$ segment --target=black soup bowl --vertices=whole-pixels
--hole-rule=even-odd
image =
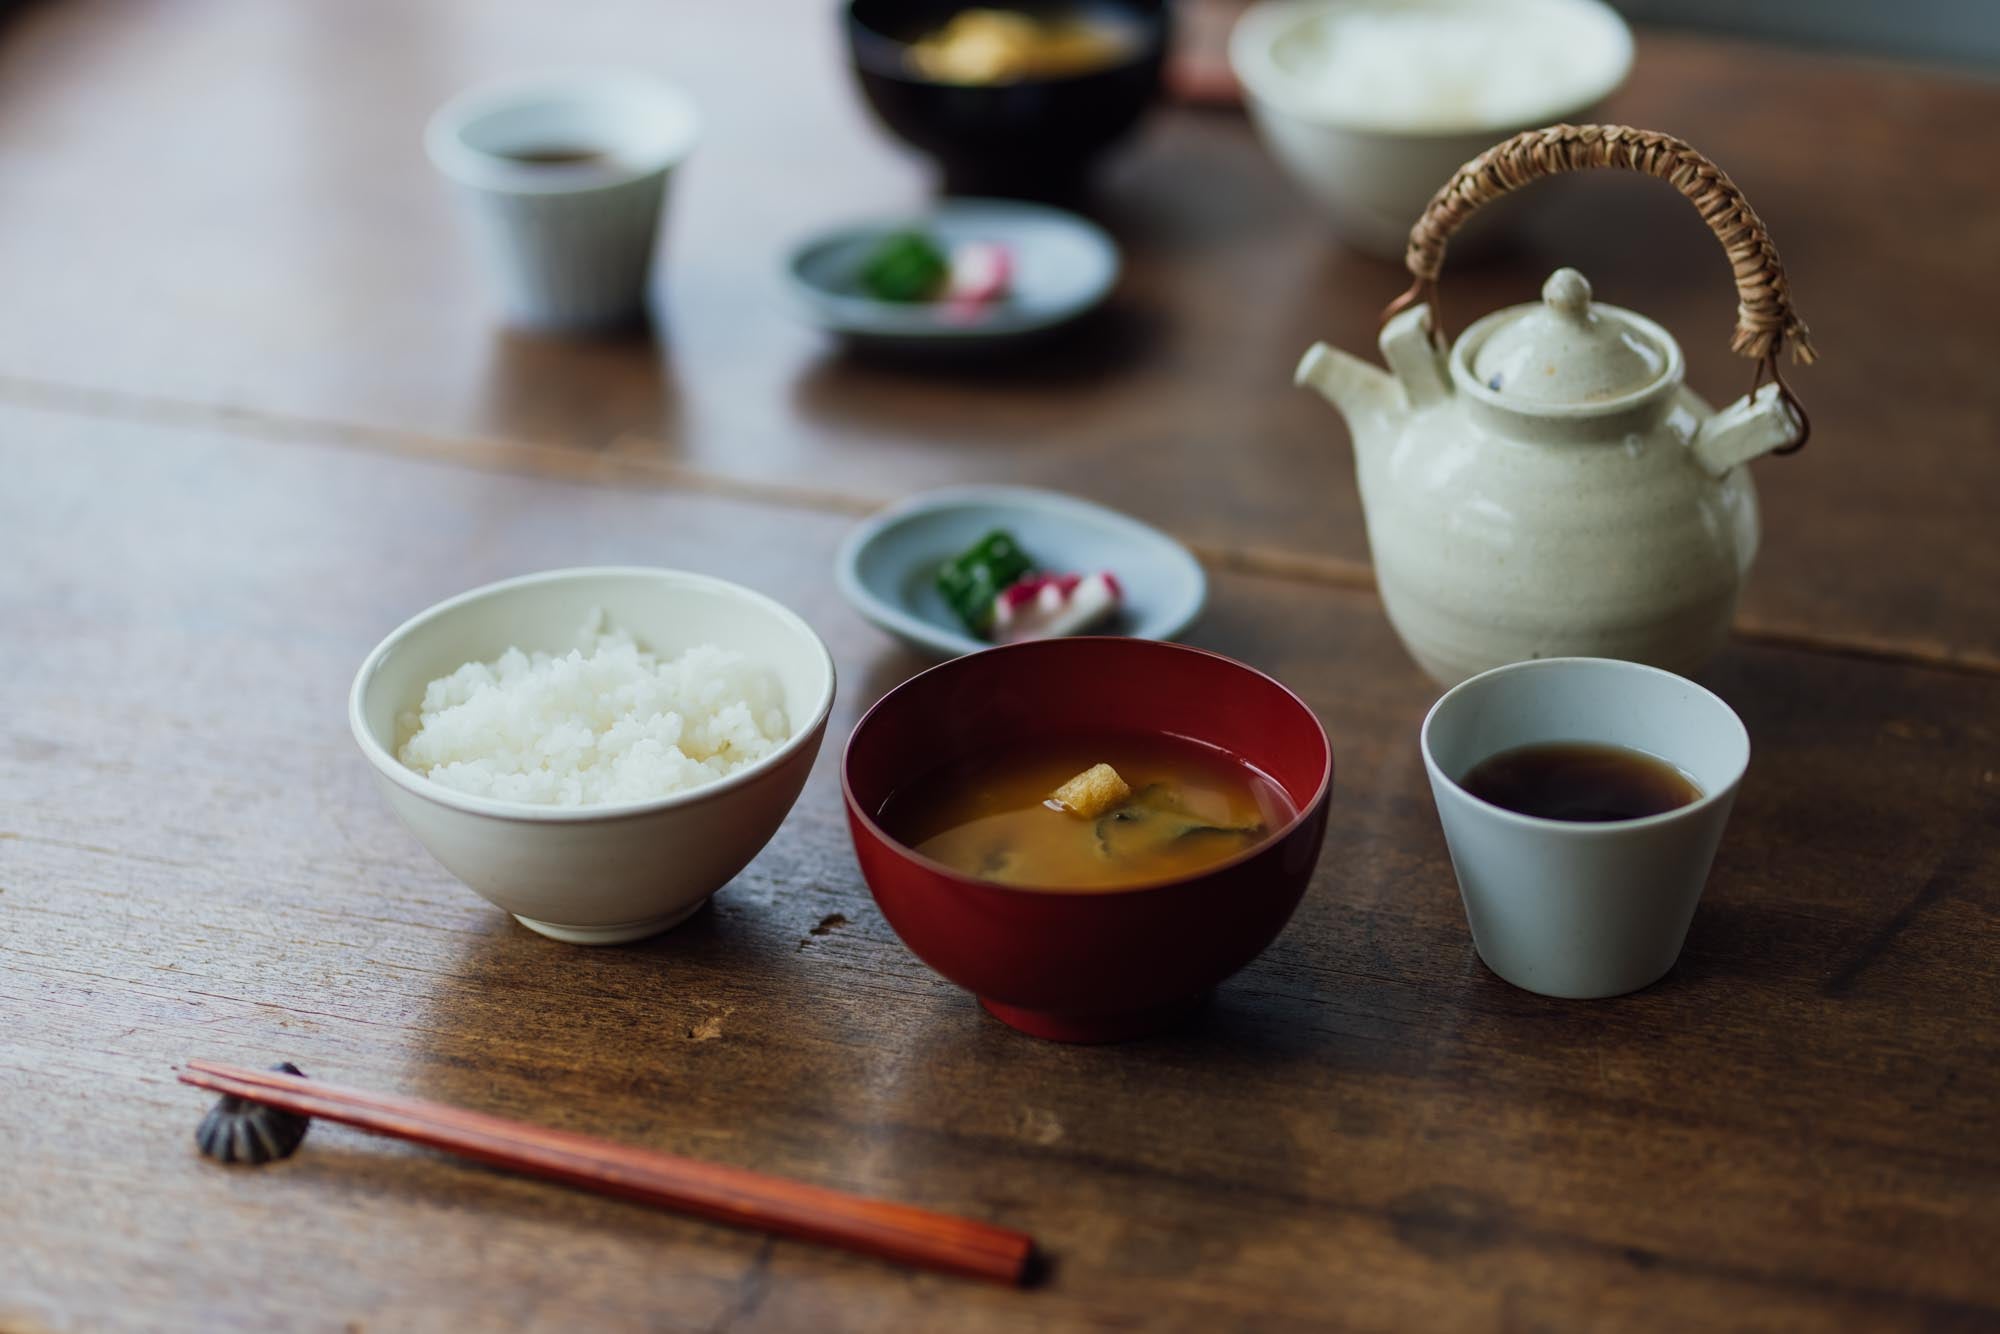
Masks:
[[[1169,36],[1168,0],[867,0],[851,0],[845,17],[850,56],[863,93],[878,119],[901,139],[939,161],[947,193],[1049,198],[1075,193],[1092,158],[1131,129],[1158,94]],[[1121,56],[1109,64],[1075,73],[982,84],[943,83],[924,77],[907,58],[909,44],[944,27],[958,12],[974,8],[1007,10],[1041,18],[1076,17],[1105,23],[1130,37]]]

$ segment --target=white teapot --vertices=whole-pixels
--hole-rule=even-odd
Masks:
[[[1805,415],[1777,373],[1777,355],[1788,341],[1801,362],[1813,357],[1806,332],[1793,313],[1776,251],[1757,217],[1721,171],[1677,138],[1623,127],[1559,126],[1518,135],[1468,163],[1434,199],[1412,231],[1407,261],[1418,281],[1391,309],[1378,341],[1392,373],[1320,343],[1308,351],[1295,377],[1330,400],[1348,421],[1377,581],[1390,619],[1411,654],[1431,676],[1448,685],[1502,663],[1555,655],[1618,657],[1689,672],[1721,644],[1760,537],[1755,495],[1745,462],[1804,444]],[[1449,234],[1478,206],[1539,176],[1597,166],[1621,166],[1666,178],[1697,204],[1732,256],[1740,296],[1735,350],[1759,362],[1752,392],[1717,413],[1684,385],[1682,351],[1663,327],[1626,309],[1595,303],[1585,277],[1566,267],[1547,279],[1542,302],[1496,311],[1471,326],[1446,351],[1435,322],[1436,280]]]

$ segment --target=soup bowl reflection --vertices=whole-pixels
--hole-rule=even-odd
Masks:
[[[1334,769],[1327,735],[1310,709],[1276,680],[1221,655],[1169,643],[1121,638],[1070,638],[999,647],[954,660],[908,680],[877,703],[854,729],[842,765],[843,793],[861,872],[888,922],[911,951],[943,976],[973,992],[996,1018],[1039,1037],[1082,1042],[1124,1040],[1164,1028],[1192,1013],[1214,986],[1249,963],[1285,927],[1309,880],[1324,839]],[[1220,748],[1264,773],[1282,790],[1296,813],[1251,848],[1178,878],[1106,890],[1051,890],[996,884],[957,872],[910,849],[877,820],[896,792],[944,767],[1039,740],[1083,734],[1177,735]]]

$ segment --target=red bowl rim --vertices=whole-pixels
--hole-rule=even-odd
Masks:
[[[871,705],[851,729],[841,755],[840,780],[843,799],[849,813],[898,854],[959,888],[1044,897],[1055,895],[1096,898],[1171,890],[1241,865],[1288,838],[1326,802],[1334,773],[1332,743],[1317,715],[1297,693],[1269,674],[1222,653],[1174,642],[1105,635],[1083,635],[999,645],[934,665],[904,680]],[[1311,799],[1298,804],[1292,819],[1247,849],[1186,875],[1105,889],[1071,890],[1004,884],[967,875],[922,854],[890,835],[856,799],[850,781],[850,757],[856,741],[877,713],[897,695],[927,676],[951,669],[972,658],[1032,649],[1047,651],[1051,645],[1106,641],[1150,645],[1157,650],[1212,658],[1266,682],[1294,702],[1313,724],[1322,743],[1323,767]],[[1212,746],[1195,736],[1183,738]]]

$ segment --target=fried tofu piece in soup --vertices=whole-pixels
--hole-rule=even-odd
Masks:
[[[1051,802],[1067,812],[1081,818],[1094,820],[1122,804],[1132,795],[1132,789],[1110,764],[1098,763],[1059,786],[1050,797]]]

